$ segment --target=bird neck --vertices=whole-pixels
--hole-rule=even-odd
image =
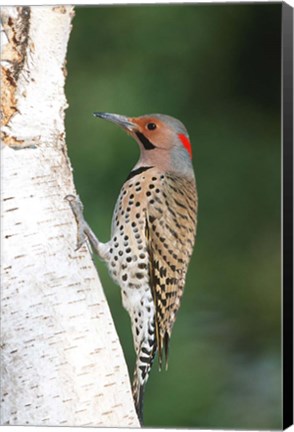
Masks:
[[[192,178],[194,178],[194,172],[191,157],[187,150],[183,147],[176,147],[171,150],[170,154],[171,168],[172,172],[175,172],[181,176]]]
[[[187,177],[193,179],[194,177],[194,173],[192,163],[189,155],[184,148],[179,150],[178,148],[171,151],[163,148],[157,148],[149,151],[142,150],[138,161],[133,170],[138,169],[145,167],[154,167],[158,168],[162,172],[173,172],[180,176]]]

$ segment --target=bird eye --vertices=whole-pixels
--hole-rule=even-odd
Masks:
[[[157,127],[155,123],[148,123],[147,126],[148,129],[151,130],[157,129],[155,128]]]

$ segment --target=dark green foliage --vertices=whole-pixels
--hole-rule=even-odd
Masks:
[[[158,373],[156,361],[145,394],[145,426],[177,427],[277,429],[281,427],[280,364],[280,292],[281,270],[280,264],[281,136],[280,112],[281,4],[241,5],[168,5],[77,8],[69,48],[66,92],[70,106],[66,116],[67,140],[77,188],[85,207],[86,219],[103,242],[108,240],[113,209],[120,187],[138,158],[138,146],[123,132],[113,125],[93,117],[93,111],[105,111],[134,116],[150,113],[164,113],[179,118],[186,126],[190,134],[199,195],[199,219],[197,239],[181,307],[171,340],[168,372]],[[99,271],[131,372],[134,356],[129,319],[121,304],[119,288],[112,283],[103,265],[97,261]]]

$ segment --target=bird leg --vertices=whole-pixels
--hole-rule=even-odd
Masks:
[[[94,251],[100,258],[105,259],[106,256],[105,251],[105,245],[99,241],[92,230],[88,224],[85,220],[83,214],[83,206],[79,196],[67,195],[65,198],[69,203],[77,223],[77,246],[76,250],[80,249],[80,248],[86,241],[88,239]]]

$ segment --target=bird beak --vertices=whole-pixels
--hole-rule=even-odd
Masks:
[[[116,124],[130,132],[132,132],[137,126],[135,123],[131,121],[128,117],[116,114],[107,113],[101,112],[93,112],[94,116],[97,117],[107,120],[108,120]]]

